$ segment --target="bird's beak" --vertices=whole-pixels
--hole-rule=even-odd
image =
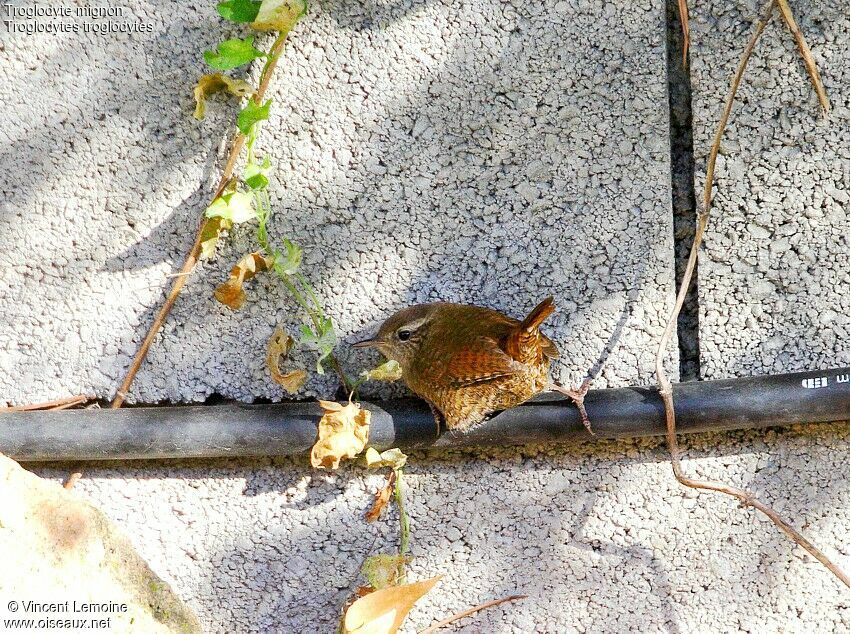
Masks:
[[[360,341],[353,344],[352,343],[352,347],[357,348],[366,348],[377,347],[380,343],[380,341],[373,339],[365,339],[367,340]]]

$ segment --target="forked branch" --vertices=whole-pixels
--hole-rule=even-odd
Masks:
[[[684,486],[723,493],[735,497],[745,506],[751,506],[764,514],[782,531],[819,561],[843,583],[850,588],[850,577],[822,552],[770,507],[760,501],[749,491],[721,483],[694,479],[684,473],[681,463],[681,452],[678,444],[672,386],[664,368],[664,357],[693,276],[699,250],[707,226],[712,203],[712,194],[716,161],[725,129],[730,116],[738,88],[756,44],[771,18],[778,3],[782,4],[782,0],[770,0],[749,41],[743,52],[733,79],[714,137],[707,164],[702,207],[698,215],[695,235],[686,269],[678,291],[675,305],[660,342],[656,357],[656,373],[660,394],[664,404],[666,425],[666,438],[675,477]]]

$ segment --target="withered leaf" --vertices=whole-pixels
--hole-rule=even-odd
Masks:
[[[239,79],[234,79],[220,73],[202,75],[194,89],[194,96],[196,103],[196,107],[194,113],[194,117],[200,121],[205,117],[206,100],[209,95],[224,90],[238,97],[244,97],[253,95],[254,90],[250,84],[243,80]]]
[[[311,463],[314,468],[337,469],[343,458],[353,459],[362,451],[368,439],[371,412],[360,408],[357,404],[350,402],[344,406],[338,403],[330,401],[318,401],[324,412],[318,426],[318,439],[311,451]]]
[[[303,370],[293,370],[289,372],[283,373],[280,367],[281,361],[287,357],[295,342],[293,338],[279,325],[275,330],[268,342],[266,362],[272,379],[290,393],[296,393],[306,383],[307,373]]]
[[[368,557],[364,562],[361,568],[361,573],[373,589],[377,590],[396,585],[399,580],[399,574],[404,570],[404,566],[412,561],[412,557],[406,555],[390,554],[379,554]]]
[[[218,301],[235,310],[240,308],[244,304],[245,298],[245,293],[243,289],[243,283],[252,278],[259,272],[267,270],[271,264],[270,260],[257,251],[243,256],[231,270],[230,277],[215,290],[215,297]]]
[[[211,259],[215,253],[216,246],[222,232],[231,228],[233,223],[229,220],[221,217],[213,217],[205,220],[201,233],[201,240],[200,238],[201,250],[200,259]]]
[[[390,360],[369,371],[364,372],[368,380],[372,380],[392,382],[402,378],[402,371],[398,362],[394,360]]]
[[[301,16],[305,15],[308,3],[304,0],[263,0],[256,18],[250,25],[256,30],[263,31],[277,30],[283,32],[290,30]]]
[[[344,634],[393,634],[397,632],[403,621],[416,602],[431,590],[440,578],[439,576],[421,582],[389,587],[371,593],[357,600],[349,607],[344,616],[342,629]]]
[[[388,466],[394,469],[400,469],[406,464],[407,456],[397,448],[393,448],[380,453],[370,446],[365,455],[366,462],[368,468],[378,468]]]
[[[365,516],[366,521],[370,523],[378,519],[388,503],[393,494],[396,476],[395,471],[391,471],[388,477],[386,485],[380,489],[376,491],[372,506]]]

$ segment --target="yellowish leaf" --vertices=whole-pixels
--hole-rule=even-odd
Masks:
[[[361,568],[361,572],[366,580],[374,590],[379,590],[387,587],[396,585],[399,580],[399,574],[404,571],[404,566],[412,560],[411,556],[401,555],[379,554],[368,557],[364,562]]]
[[[393,493],[396,475],[395,471],[391,471],[388,477],[387,484],[376,492],[372,506],[365,516],[366,521],[370,523],[378,519],[388,503]],[[373,583],[372,585],[376,587],[383,587],[377,586]],[[368,453],[367,458],[368,461]]]
[[[368,468],[378,468],[388,466],[394,469],[398,469],[402,467],[406,464],[407,456],[397,448],[393,448],[380,453],[373,448],[371,446],[367,451],[365,456]]]
[[[318,439],[311,451],[311,463],[314,468],[337,469],[342,459],[346,458],[350,459],[356,457],[363,449],[368,439],[371,412],[360,408],[357,404],[350,402],[344,406],[336,402],[318,401],[325,412],[318,425]]]
[[[196,107],[194,113],[194,117],[200,121],[205,117],[206,99],[209,95],[222,90],[227,90],[229,93],[238,97],[245,97],[253,95],[254,91],[251,85],[243,80],[230,78],[220,73],[202,75],[194,89],[194,96],[196,103]]]
[[[227,219],[219,217],[214,217],[206,220],[202,229],[201,238],[201,250],[200,259],[210,260],[213,256],[220,236],[223,231],[228,230],[232,227],[232,222]]]
[[[365,373],[368,380],[372,380],[392,382],[402,378],[402,371],[398,362],[394,360],[390,360],[379,366]]]
[[[440,578],[439,576],[421,582],[389,587],[373,592],[355,601],[346,611],[343,622],[343,634],[393,634],[397,632],[403,621],[418,600],[432,589]]]
[[[266,362],[272,379],[290,393],[295,393],[302,388],[307,378],[307,373],[303,370],[295,370],[284,373],[280,367],[281,361],[287,357],[295,342],[293,338],[279,325],[269,340],[267,350]]]
[[[307,5],[306,0],[263,0],[256,18],[250,26],[256,30],[263,31],[274,30],[284,32],[289,31],[301,16],[306,13]]]
[[[245,298],[245,293],[243,289],[243,283],[252,278],[259,272],[267,270],[271,263],[271,259],[265,257],[257,251],[242,257],[232,269],[229,278],[215,290],[215,297],[218,301],[235,310],[240,308],[244,304]]]

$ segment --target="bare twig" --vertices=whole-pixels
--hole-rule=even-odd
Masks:
[[[678,0],[678,8],[682,30],[683,42],[683,55],[682,62],[684,68],[687,68],[687,59],[690,41],[689,26],[689,12],[687,2],[687,0]]]
[[[454,622],[483,610],[489,608],[494,607],[507,602],[524,599],[528,595],[513,595],[504,598],[492,600],[454,614],[438,622],[419,632],[419,634],[432,634],[441,628]]]
[[[57,410],[70,408],[85,403],[94,398],[88,395],[76,395],[76,396],[61,398],[41,403],[18,406],[14,406],[0,407],[0,413],[4,413],[39,410]]]
[[[790,6],[786,0],[778,0],[778,6],[780,13],[793,36],[796,42],[806,68],[825,116],[830,111],[830,104],[818,70],[810,49],[806,41],[802,32],[797,24]]]
[[[772,16],[778,0],[771,0],[741,56],[714,138],[708,160],[702,208],[698,216],[696,231],[687,266],[678,291],[676,303],[661,339],[656,357],[656,373],[660,395],[664,403],[667,431],[666,436],[674,475],[681,484],[691,488],[715,491],[735,497],[745,506],[751,506],[764,514],[782,531],[819,561],[843,583],[850,588],[850,578],[822,552],[770,507],[756,499],[754,495],[746,490],[720,483],[693,479],[686,475],[682,468],[676,430],[676,422],[671,383],[664,369],[664,356],[693,275],[698,253],[707,225],[712,202],[712,193],[716,161],[722,139],[732,108],[737,91],[755,45]]]

